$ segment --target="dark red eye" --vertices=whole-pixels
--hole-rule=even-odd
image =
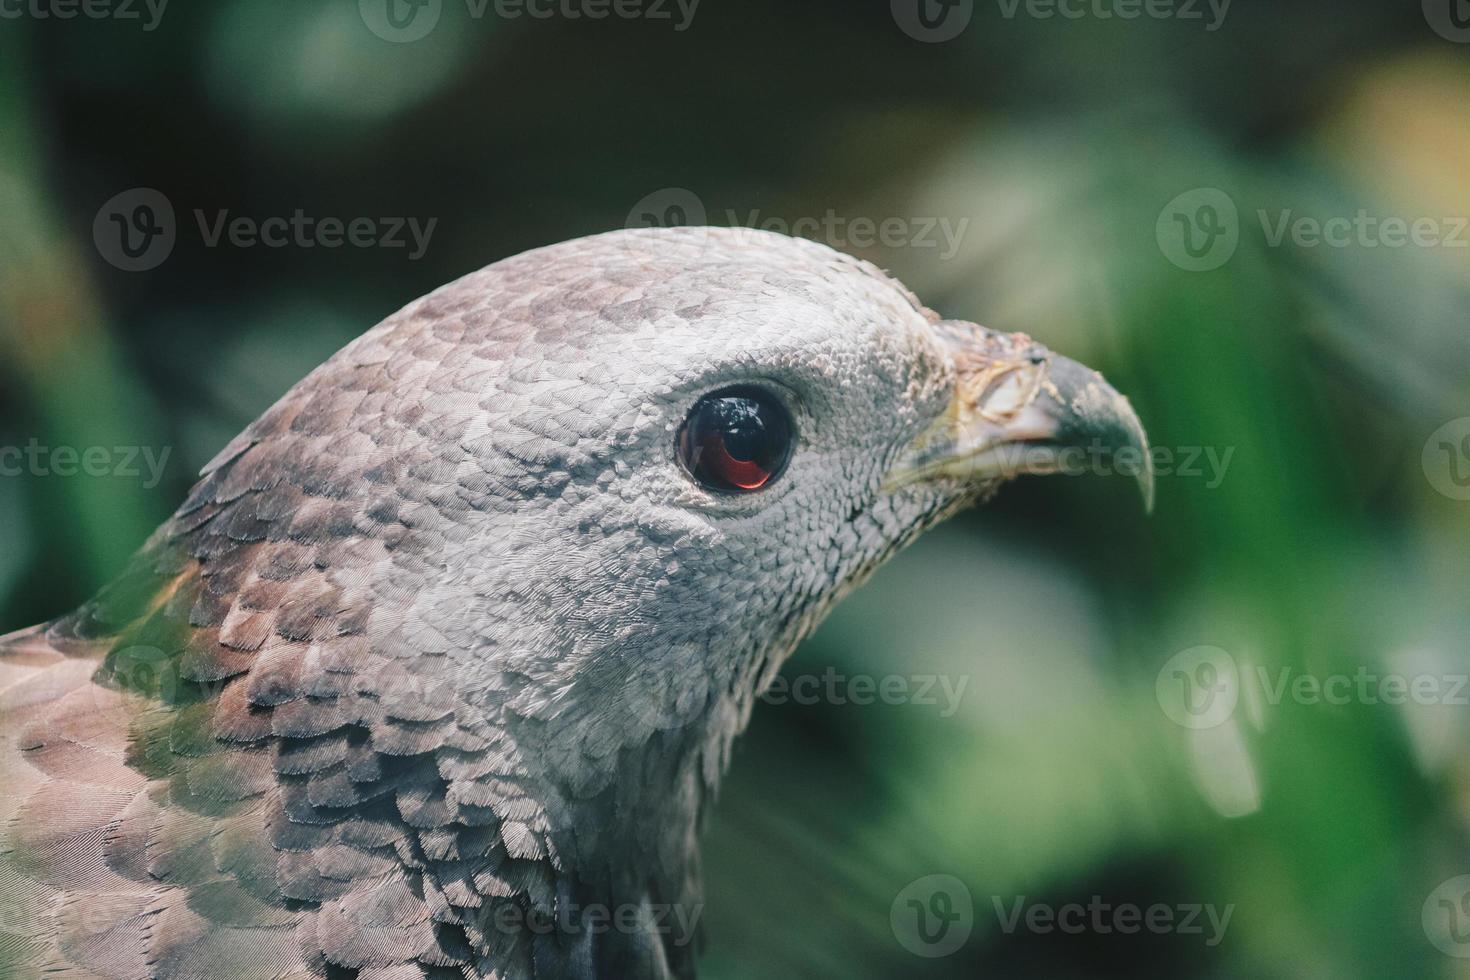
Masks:
[[[762,489],[778,477],[789,459],[792,445],[792,425],[787,411],[775,397],[760,388],[741,386],[724,389],[705,396],[694,407],[678,433],[678,455],[686,471],[703,487],[717,492],[742,493]]]

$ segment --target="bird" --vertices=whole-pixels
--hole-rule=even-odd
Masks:
[[[50,622],[0,637],[0,973],[7,977],[190,978],[692,978],[702,940],[686,928],[702,905],[698,832],[759,694],[827,611],[918,534],[1023,474],[1060,472],[1068,449],[1099,446],[1143,460],[1135,474],[1151,502],[1148,440],[1131,404],[1096,373],[1030,339],[939,316],[879,267],[812,241],[740,228],[619,229],[498,260],[406,305],[313,370],[211,460],[182,504],[96,597]]]

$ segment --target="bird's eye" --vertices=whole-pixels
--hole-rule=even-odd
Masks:
[[[789,414],[779,400],[762,388],[740,386],[720,390],[705,396],[694,406],[679,432],[677,447],[681,463],[694,480],[707,489],[725,493],[745,493],[761,489],[779,477],[791,454],[793,428]]]

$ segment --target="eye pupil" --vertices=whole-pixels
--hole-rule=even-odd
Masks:
[[[678,453],[685,470],[706,489],[724,493],[742,493],[761,489],[779,476],[790,455],[792,440],[792,426],[784,406],[769,392],[753,386],[741,386],[721,390],[705,396],[695,405],[678,434]]]
[[[747,420],[743,419],[731,425],[724,434],[724,446],[729,455],[740,461],[755,461],[760,454],[765,438],[764,428],[758,420]]]

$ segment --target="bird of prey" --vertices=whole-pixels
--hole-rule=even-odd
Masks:
[[[690,978],[697,946],[673,927],[701,902],[696,832],[759,692],[832,604],[918,533],[1022,471],[1054,471],[1065,447],[1097,444],[1147,455],[1144,433],[1130,405],[1096,374],[1030,340],[939,317],[876,267],[812,242],[742,230],[644,228],[566,242],[494,263],[407,305],[318,367],[210,461],[187,499],[112,584],[72,614],[0,639],[0,975],[10,978],[348,978]]]

